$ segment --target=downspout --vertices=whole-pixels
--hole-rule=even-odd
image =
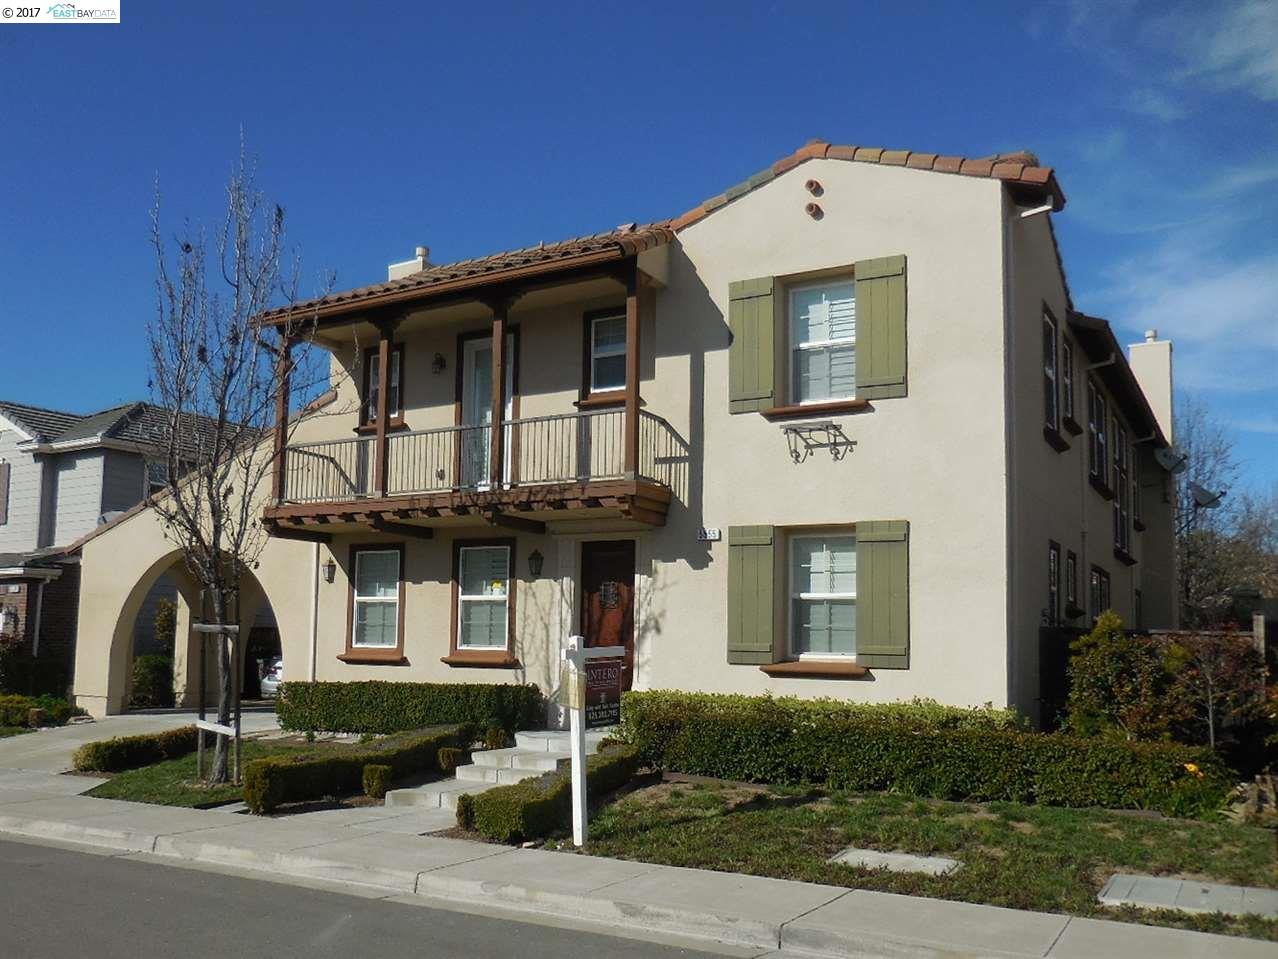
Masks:
[[[312,579],[312,591],[310,615],[310,638],[309,667],[308,672],[310,681],[315,682],[317,677],[318,633],[318,610],[320,567],[320,543],[315,542],[313,546]]]
[[[1016,530],[1015,433],[1013,401],[1015,385],[1013,370],[1017,358],[1016,347],[1013,212],[1008,210],[1010,198],[1006,190],[1001,190],[1003,294],[1004,300],[1004,371],[1003,394],[1005,507],[1004,539],[1005,553],[1005,702],[1010,706],[1017,704],[1016,681],[1018,667],[1016,626],[1017,569],[1014,538]]]
[[[37,659],[39,652],[39,647],[41,635],[41,628],[43,597],[44,589],[46,581],[42,579],[38,584],[37,591],[36,606],[34,624],[34,631],[32,649],[32,657]]]

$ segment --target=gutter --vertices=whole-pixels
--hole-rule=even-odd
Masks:
[[[0,568],[0,579],[27,579],[45,581],[57,580],[62,574],[62,570],[46,567],[15,566],[17,567]]]

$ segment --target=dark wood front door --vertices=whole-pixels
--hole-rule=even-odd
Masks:
[[[630,690],[633,679],[634,649],[634,611],[635,543],[631,540],[619,541],[587,541],[582,544],[581,580],[583,593],[582,612],[582,633],[587,647],[602,646],[625,646],[625,652],[622,676],[622,690]]]

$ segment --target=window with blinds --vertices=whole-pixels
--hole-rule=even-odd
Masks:
[[[850,535],[795,536],[791,541],[791,653],[800,657],[825,658],[856,655],[856,607],[857,583],[856,539]]]
[[[508,633],[510,548],[503,546],[464,547],[459,550],[458,579],[458,624],[457,647],[461,649],[506,649]]]
[[[357,648],[380,647],[394,647],[398,645],[400,554],[398,550],[364,550],[356,553],[353,583],[353,631],[351,646]]]
[[[795,286],[789,290],[789,317],[792,364],[791,394],[793,402],[802,403],[854,398],[856,383],[856,308],[855,285],[852,280]]]

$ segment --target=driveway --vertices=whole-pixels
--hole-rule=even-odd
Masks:
[[[191,724],[197,716],[194,712],[113,716],[91,723],[75,724],[0,739],[0,769],[18,769],[60,773],[72,769],[71,758],[75,750],[84,743],[109,738],[161,731]],[[274,712],[243,713],[241,729],[246,733],[278,729]]]

